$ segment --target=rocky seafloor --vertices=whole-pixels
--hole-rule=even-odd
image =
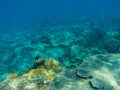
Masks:
[[[120,69],[119,71],[120,66],[119,59],[120,53],[120,22],[119,18],[107,18],[101,17],[103,18],[91,18],[85,19],[75,18],[66,20],[58,21],[54,21],[53,23],[49,24],[25,27],[23,28],[19,28],[21,32],[16,32],[12,34],[6,34],[0,37],[0,59],[1,57],[0,64],[0,79],[1,81],[0,86],[0,90],[120,90]],[[36,57],[38,61],[43,63],[36,64]],[[45,64],[48,60],[49,63]]]

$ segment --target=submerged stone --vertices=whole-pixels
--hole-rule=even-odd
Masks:
[[[101,55],[96,55],[91,57],[89,61],[86,61],[80,65],[79,66],[77,69],[78,69],[77,71],[77,75],[84,79],[86,79],[88,77],[93,77],[91,78],[90,79],[89,83],[91,87],[91,88],[95,89],[108,90],[119,90],[120,88],[119,78],[118,75],[120,71],[119,69],[120,67],[120,54],[109,54],[103,55],[105,54],[99,54]]]
[[[94,89],[104,89],[105,85],[105,84],[106,83],[101,80],[94,78],[93,79],[89,81],[90,86]]]

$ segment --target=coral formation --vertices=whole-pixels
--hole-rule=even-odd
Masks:
[[[23,76],[26,76],[31,77],[35,75],[39,75],[46,72],[46,69],[44,68],[40,68],[38,69],[33,69],[31,70],[27,73],[23,74]]]
[[[54,77],[56,73],[61,72],[63,69],[64,68],[60,66],[58,61],[52,58],[39,58],[35,59],[35,61],[33,67],[31,67],[31,70],[28,70],[30,71],[22,75],[25,76],[33,76],[43,74],[49,78],[47,79],[50,79]]]
[[[53,59],[54,58],[49,58],[45,63],[45,67],[48,69],[54,69],[58,67],[59,66],[59,62]]]
[[[16,73],[11,73],[13,74],[10,74],[6,77],[10,79],[11,79],[19,77],[18,76],[18,74]]]
[[[52,58],[42,58],[39,57],[35,58],[35,61],[33,66],[25,73],[21,76],[19,76],[15,73],[16,74],[9,74],[6,80],[5,80],[1,83],[0,84],[1,85],[0,88],[0,89],[5,90],[9,88],[9,87],[12,88],[19,90],[18,88],[22,88],[22,90],[46,90],[47,86],[48,88],[48,83],[55,78],[55,76],[64,70],[65,69],[61,66],[60,65],[58,61]],[[7,86],[3,86],[6,85],[7,82],[8,84]],[[24,83],[24,87],[23,85]]]

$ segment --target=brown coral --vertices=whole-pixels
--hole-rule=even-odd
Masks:
[[[13,74],[9,74],[7,77],[7,78],[12,79],[18,77],[18,74],[16,73],[11,73]]]
[[[23,74],[23,76],[32,76],[39,75],[46,72],[47,70],[44,68],[40,68],[38,69],[33,69],[31,70],[27,73]]]

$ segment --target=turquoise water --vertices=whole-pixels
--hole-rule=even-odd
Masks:
[[[38,26],[31,26],[24,28],[20,28],[23,30],[30,30],[28,31],[22,31],[6,34],[2,36],[1,35],[0,44],[1,50],[0,48],[1,55],[0,53],[1,61],[1,65],[0,63],[1,69],[1,79],[5,77],[8,73],[12,73],[16,72],[20,74],[24,73],[27,69],[28,68],[33,65],[34,59],[38,54],[42,58],[46,58],[51,57],[57,59],[61,64],[62,65],[68,68],[76,67],[84,60],[88,59],[92,56],[97,54],[118,53],[120,52],[120,47],[119,49],[120,43],[120,37],[119,39],[120,33],[119,20],[115,18],[113,19],[106,18],[102,17],[98,18],[100,19],[96,18],[87,20],[82,20],[79,18],[74,18],[70,20],[58,21],[54,22],[50,25]]]
[[[18,1],[14,0],[8,1],[10,0],[1,0],[0,3],[0,80],[4,80],[10,73],[16,73],[20,75],[28,71],[29,68],[33,66],[35,57],[40,55],[40,58],[49,58],[51,57],[57,60],[60,64],[62,66],[68,69],[76,68],[83,62],[90,59],[91,56],[102,54],[115,54],[120,53],[120,13],[119,6],[120,0],[91,0],[93,1],[87,0],[62,0],[58,1],[54,0],[49,1],[47,0],[30,0],[26,1],[22,0]]]

